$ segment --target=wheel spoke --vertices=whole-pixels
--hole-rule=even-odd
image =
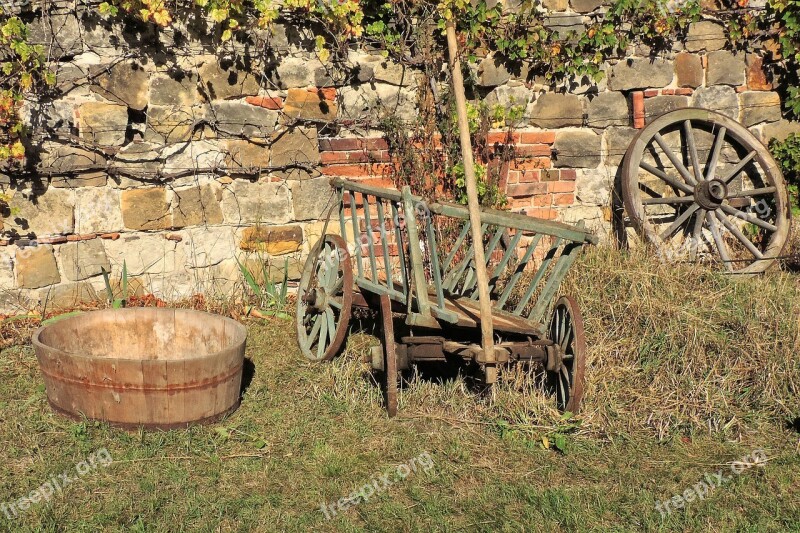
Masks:
[[[678,196],[674,197],[663,197],[646,199],[642,201],[642,205],[672,204],[679,204],[690,203],[694,202],[694,196]]]
[[[565,406],[567,402],[566,401],[567,396],[565,390],[564,383],[561,374],[559,373],[558,377],[558,381],[560,393],[560,398],[564,405]]]
[[[742,170],[758,153],[754,150],[746,156],[730,171],[720,180],[727,184],[735,178]]]
[[[763,195],[770,194],[777,192],[777,188],[773,186],[768,187],[760,188],[746,191],[741,191],[727,194],[727,198],[741,198],[757,196]]]
[[[714,217],[709,210],[706,213],[706,219],[709,226],[719,254],[721,259],[727,270],[732,270],[732,265],[730,261],[730,256],[727,249],[727,246],[724,242],[720,233],[719,228]]]
[[[322,358],[325,352],[326,343],[328,328],[327,320],[322,315],[319,320],[322,324],[320,331],[320,336],[317,348],[317,358],[320,359]]]
[[[342,308],[342,299],[338,298],[329,297],[328,301],[331,306],[336,309],[341,310]]]
[[[722,145],[727,129],[724,125],[719,130],[715,139],[710,159],[706,167],[706,175],[705,177],[706,181],[714,179],[715,174]]]
[[[690,195],[694,194],[694,190],[693,188],[670,177],[663,171],[645,162],[641,162],[640,167],[666,182],[675,188],[684,192]]]
[[[773,232],[777,231],[777,227],[757,217],[754,217],[744,212],[727,205],[720,205],[721,209],[727,214],[736,217]]]
[[[691,157],[694,175],[697,181],[701,180],[703,176],[701,170],[694,137],[692,125],[690,120],[686,120],[684,123],[685,134]]]
[[[705,217],[705,209],[700,209],[695,216],[695,222],[691,237],[692,240],[690,244],[689,257],[690,262],[696,261],[698,248],[701,240],[703,221]]]
[[[763,255],[747,237],[740,231],[738,227],[729,220],[724,214],[718,210],[714,212],[716,216],[720,221],[757,259],[763,259]]]
[[[321,323],[319,319],[319,315],[316,315],[312,329],[307,338],[307,342],[305,345],[306,349],[310,350],[316,338],[320,331]]]
[[[699,209],[699,205],[695,204],[685,210],[684,213],[679,216],[660,236],[662,240],[666,240],[670,238],[680,227],[683,223],[691,217],[693,213]]]
[[[666,156],[688,184],[693,186],[697,184],[697,181],[691,175],[681,160],[678,159],[664,140],[660,133],[656,133],[654,138]]]
[[[329,335],[332,340],[335,335],[336,329],[335,319],[334,314],[331,308],[327,308],[325,314],[327,318]]]

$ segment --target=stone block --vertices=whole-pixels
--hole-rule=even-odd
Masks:
[[[102,146],[116,146],[124,144],[128,125],[128,108],[124,105],[96,102],[87,102],[78,107],[78,125],[80,137]]]
[[[224,221],[219,201],[221,194],[214,186],[207,184],[180,190],[174,191],[172,213],[173,227],[179,228],[187,226],[220,224]]]
[[[677,83],[679,87],[686,87],[695,88],[701,86],[704,80],[704,74],[701,57],[699,55],[683,52],[677,55],[675,59],[675,70],[677,77]]]
[[[237,256],[236,237],[236,229],[228,227],[216,227],[212,228],[192,228],[185,231],[186,239],[180,244],[185,247],[186,267],[193,269],[211,267],[232,259]]]
[[[489,55],[481,61],[478,67],[478,84],[484,87],[493,87],[501,85],[507,82],[511,77],[511,75],[504,65],[502,58]]]
[[[42,193],[36,192],[26,195],[17,192],[9,202],[11,216],[3,221],[7,229],[13,229],[22,235],[33,234],[39,237],[55,235],[66,235],[74,232],[74,219],[75,193],[70,190],[51,187]]]
[[[741,106],[739,121],[747,127],[764,122],[774,122],[778,121],[782,118],[781,109],[781,101],[779,96],[776,92],[758,91],[748,91],[739,94]]]
[[[675,110],[689,106],[689,98],[685,96],[663,95],[652,97],[644,99],[645,107],[645,114],[648,121],[651,121],[664,114]]]
[[[728,42],[723,26],[715,22],[709,21],[699,21],[689,25],[685,44],[687,51],[692,52],[721,50]]]
[[[745,70],[744,53],[734,54],[728,51],[722,50],[708,53],[708,68],[706,76],[706,83],[708,86],[717,85],[726,85],[739,86],[744,84],[745,80]]]
[[[543,7],[549,11],[566,11],[569,6],[569,0],[543,0]]]
[[[335,101],[326,99],[321,91],[302,89],[289,89],[287,98],[284,105],[284,112],[288,118],[303,120],[330,121],[335,120],[338,111],[338,107]]]
[[[321,178],[308,179],[295,182],[292,187],[292,197],[295,220],[318,220],[324,218],[328,213],[330,209],[337,201],[334,192],[327,177],[319,177]]]
[[[258,95],[260,86],[255,76],[243,68],[239,68],[229,62],[220,63],[216,57],[211,57],[202,64],[198,70],[199,77],[201,85],[209,100],[223,100]]]
[[[613,66],[611,76],[608,82],[609,90],[628,90],[644,88],[658,88],[667,86],[672,82],[674,75],[674,66],[672,61],[660,59],[625,59]]]
[[[155,230],[166,229],[172,226],[172,218],[166,196],[166,190],[162,187],[153,187],[149,188],[125,190],[121,194],[121,207],[124,226],[129,229],[138,230]]]
[[[639,130],[629,127],[609,127],[604,132],[606,143],[605,165],[614,166],[620,165],[631,142]]]
[[[211,118],[216,124],[217,133],[231,136],[258,137],[265,137],[271,134],[275,129],[279,113],[276,111],[245,103],[224,101],[212,104]]]
[[[194,141],[184,144],[168,146],[161,151],[164,162],[162,171],[166,175],[183,175],[173,182],[173,186],[179,186],[195,182],[195,177],[186,175],[187,171],[207,172],[225,166],[225,154],[221,146],[217,143],[205,140]],[[176,180],[183,180],[188,183],[180,183]]]
[[[284,183],[253,183],[242,180],[236,180],[223,190],[222,207],[225,222],[236,224],[244,223],[283,224],[291,221],[291,202],[288,186]]]
[[[623,94],[618,92],[606,92],[597,95],[589,101],[588,108],[588,126],[596,128],[603,128],[611,126],[624,126],[629,124],[630,120],[628,104],[627,100]]]
[[[566,39],[572,33],[580,35],[586,30],[583,15],[550,15],[545,17],[543,23],[545,27],[553,31],[559,39]]]
[[[303,243],[303,235],[302,228],[297,225],[289,225],[287,226],[257,226],[244,229],[239,244],[239,249],[251,252],[263,252],[272,255],[280,255],[299,251]]]
[[[546,93],[539,96],[533,104],[530,115],[530,124],[543,128],[558,128],[572,126],[581,126],[583,122],[583,110],[581,98],[575,95],[558,93]]]
[[[148,104],[149,82],[149,73],[142,64],[136,61],[127,61],[115,64],[107,71],[94,79],[95,84],[91,86],[92,90],[106,99],[126,106],[138,111],[143,111]]]
[[[71,176],[59,176],[51,178],[50,186],[58,188],[75,189],[85,187],[103,187],[107,185],[108,176],[103,172],[88,172],[90,173],[79,174]]]
[[[78,234],[105,233],[119,231],[124,227],[121,210],[120,191],[116,189],[106,188],[91,188],[76,191],[75,212],[75,232]]]
[[[376,119],[388,114],[394,115],[402,120],[412,120],[416,116],[417,106],[416,92],[410,89],[382,83],[376,83],[342,87],[339,92],[340,98],[339,118],[351,120],[369,118]]]
[[[713,110],[735,119],[738,118],[739,108],[737,95],[733,87],[722,85],[698,88],[694,93],[692,99],[692,106],[704,108]]]
[[[80,148],[61,144],[54,142],[47,141],[43,143],[39,154],[40,160],[36,168],[41,174],[49,175],[70,174],[95,169],[105,169],[106,159],[98,153]]]
[[[164,238],[161,234],[129,234],[122,234],[119,239],[105,241],[106,253],[117,274],[125,263],[129,276],[141,276],[146,274],[157,275],[169,274],[183,268],[186,262],[185,251],[186,246]],[[153,283],[156,278],[148,278],[148,283]]]
[[[557,132],[554,147],[556,154],[553,164],[557,167],[580,168],[595,168],[601,163],[601,136],[590,130],[582,130],[578,131],[569,131]]]
[[[156,73],[151,76],[149,96],[149,101],[150,105],[189,107],[198,104],[204,100],[198,89],[199,78],[195,73],[185,72],[174,72],[172,73]]]
[[[36,17],[28,27],[30,44],[43,45],[50,58],[56,60],[73,56],[83,53],[83,42],[81,34],[81,25],[74,13],[66,14],[49,13],[47,17]]]
[[[315,73],[318,68],[322,66],[321,62],[305,58],[293,57],[284,57],[277,67],[277,75],[281,88],[285,89],[310,87],[315,85]]]
[[[571,0],[571,5],[573,10],[579,13],[590,13],[594,11],[606,3],[606,0]]]
[[[79,281],[101,275],[103,271],[111,273],[111,266],[107,256],[101,239],[94,239],[85,241],[71,242],[62,245],[59,249],[62,268],[66,278],[71,281]]]
[[[40,290],[39,295],[40,301],[50,309],[69,310],[73,309],[82,305],[90,304],[100,300],[94,287],[88,282],[83,281],[76,283],[70,283]]]
[[[776,139],[779,141],[783,141],[791,134],[795,134],[800,135],[800,122],[798,122],[782,119],[778,121],[764,125],[761,131],[761,138],[764,143],[768,143],[771,139]]]
[[[260,143],[252,142],[241,139],[233,139],[224,141],[223,148],[227,152],[225,162],[227,167],[233,171],[239,169],[244,170],[255,171],[269,167],[270,163],[270,148],[267,144],[266,140],[262,139]]]
[[[61,280],[52,246],[46,245],[17,249],[15,258],[16,270],[16,279],[17,287],[22,288],[34,289],[43,287],[54,284],[60,283]]]
[[[576,180],[576,186],[575,195],[578,202],[585,205],[595,205],[597,206],[610,205],[611,201],[611,196],[614,185],[614,172],[584,171]]]
[[[147,142],[136,142],[128,144],[118,151],[114,158],[113,167],[125,169],[130,172],[145,174],[152,174],[157,172],[161,167],[162,162],[158,144]],[[165,139],[159,136],[159,140],[163,142]],[[165,129],[165,134],[169,134]]]
[[[194,138],[197,125],[207,117],[210,109],[206,106],[194,106],[150,105],[147,110],[147,121],[144,136],[144,140],[150,143],[173,143],[186,142]]]
[[[271,147],[271,166],[276,167],[287,166],[296,164],[305,165],[314,165],[319,164],[320,160],[319,147],[316,128],[310,128],[296,127],[277,134]]]
[[[746,54],[746,72],[747,86],[750,90],[759,91],[771,91],[776,85],[769,79],[763,63],[763,58],[756,54]]]

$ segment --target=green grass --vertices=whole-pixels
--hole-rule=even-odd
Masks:
[[[439,384],[416,378],[400,394],[400,417],[389,421],[382,408],[380,388],[358,359],[376,339],[353,334],[345,354],[331,364],[307,363],[295,346],[292,323],[276,320],[249,323],[248,355],[256,370],[239,410],[221,424],[167,432],[125,432],[92,421],[73,422],[50,411],[31,346],[14,344],[0,353],[0,503],[25,496],[53,476],[70,471],[95,450],[106,448],[114,459],[11,522],[0,513],[0,531],[392,531],[781,531],[800,530],[800,435],[786,424],[798,415],[797,382],[776,384],[774,373],[791,381],[796,375],[775,365],[780,357],[798,358],[791,342],[769,346],[770,335],[795,335],[798,314],[785,316],[787,331],[755,331],[775,312],[784,313],[794,304],[780,301],[767,310],[751,309],[756,299],[770,297],[776,281],[710,278],[707,294],[716,294],[716,313],[687,299],[659,307],[655,299],[677,288],[644,277],[636,263],[588,255],[565,287],[583,286],[579,296],[586,315],[590,347],[586,409],[573,428],[560,421],[551,400],[513,378],[486,397],[470,391],[462,379]],[[327,521],[319,505],[335,501],[426,451],[435,465],[427,472],[420,471]],[[763,449],[770,461],[734,476],[702,499],[663,518],[654,505],[678,494],[757,449]],[[693,403],[706,394],[708,404],[657,408],[658,394],[674,386],[678,400],[694,384]],[[544,448],[542,440],[564,431],[567,453]],[[729,382],[719,382],[710,363],[716,357],[726,365]],[[719,427],[707,424],[714,409],[726,410]],[[751,375],[751,362],[771,369],[772,376]],[[694,329],[686,327],[700,316],[706,321]],[[632,293],[611,297],[624,284]],[[695,362],[681,350],[689,342]],[[590,275],[600,261],[608,270]],[[760,349],[740,355],[748,343]],[[761,395],[752,387],[773,387]],[[591,276],[598,285],[586,286]]]

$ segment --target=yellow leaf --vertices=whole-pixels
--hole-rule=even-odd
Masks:
[[[225,29],[227,30],[224,30],[221,37],[222,41],[229,41],[232,37],[232,31],[229,29]]]
[[[550,448],[550,442],[548,438],[546,437],[542,437],[542,444],[543,448],[548,449]]]
[[[20,141],[16,141],[11,148],[11,156],[15,158],[20,159],[24,158],[25,154],[25,149]]]

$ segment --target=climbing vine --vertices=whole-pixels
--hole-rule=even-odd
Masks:
[[[615,0],[606,8],[589,15],[590,23],[580,32],[554,29],[540,0],[523,0],[517,9],[506,11],[500,1],[490,8],[485,1],[443,0],[105,0],[97,9],[102,16],[116,20],[133,17],[163,29],[190,17],[201,17],[221,43],[249,39],[255,30],[270,30],[276,21],[306,27],[313,34],[319,58],[324,62],[346,62],[348,52],[355,46],[367,46],[399,62],[425,70],[428,80],[439,81],[445,58],[443,32],[445,19],[456,19],[465,58],[474,62],[492,52],[516,74],[556,81],[586,76],[600,81],[606,61],[627,56],[632,45],[646,45],[652,55],[671,48],[674,41],[684,38],[690,24],[708,16],[724,22],[731,47],[746,47],[752,39],[773,42],[772,52],[785,81],[788,111],[800,115],[800,85],[797,74],[800,63],[800,0],[768,0],[766,9],[748,9],[746,0],[723,0],[723,9],[704,11],[699,0]],[[25,157],[25,127],[19,116],[24,99],[44,90],[55,81],[46,64],[43,47],[29,44],[27,27],[20,18],[0,13],[0,47],[4,53],[0,90],[0,161],[18,165]],[[436,112],[440,124],[444,116],[441,109]],[[433,94],[430,98],[439,102],[442,95]]]

